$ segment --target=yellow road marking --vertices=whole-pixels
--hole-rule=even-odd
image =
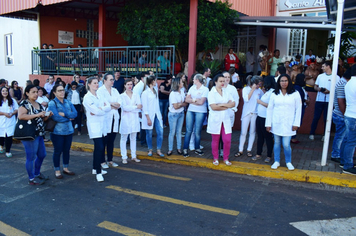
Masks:
[[[157,200],[171,203],[179,205],[182,205],[199,209],[204,210],[220,213],[230,215],[237,216],[239,213],[239,211],[230,210],[211,206],[206,205],[197,203],[190,202],[186,201],[158,195],[142,192],[129,189],[123,188],[116,186],[111,185],[106,187],[107,188],[122,192],[139,196],[143,197]]]
[[[96,226],[115,232],[125,235],[130,236],[153,236],[155,235],[151,234],[141,231],[130,228],[114,223],[108,221],[104,221]]]
[[[12,227],[12,226],[6,224],[1,221],[0,222],[0,233],[5,235],[6,236],[30,236],[30,235],[21,231],[17,229]]]
[[[189,178],[180,177],[168,175],[162,174],[160,174],[153,172],[146,171],[133,169],[129,168],[121,167],[114,167],[121,170],[122,170],[134,172],[139,173],[151,175],[160,177],[172,179],[176,180],[187,181],[191,181],[191,179]]]

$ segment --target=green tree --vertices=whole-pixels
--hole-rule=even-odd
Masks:
[[[341,34],[340,49],[339,57],[343,59],[344,60],[349,57],[351,57],[355,55],[356,46],[354,45],[354,41],[356,38],[356,32],[346,31]],[[327,43],[330,47],[331,50],[334,51],[334,45],[335,37],[332,37],[328,39]]]
[[[165,45],[175,45],[178,50],[179,57],[182,50],[187,51],[188,47],[189,27],[189,0],[174,1],[172,0],[136,0],[129,1],[123,10],[119,15],[120,20],[117,29],[117,33],[123,35],[124,39],[131,45],[146,45],[154,47]],[[218,0],[214,3],[200,0],[198,7],[197,52],[201,51],[213,49],[220,44],[229,45],[231,41],[237,32],[234,23],[238,18],[237,12],[231,9],[227,0],[222,1]]]

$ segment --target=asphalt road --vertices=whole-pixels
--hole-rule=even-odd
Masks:
[[[94,175],[91,174],[92,153],[71,152],[70,170],[76,172],[76,176],[66,176],[61,180],[55,179],[52,164],[52,148],[47,148],[48,153],[41,172],[50,176],[50,180],[40,186],[29,186],[25,169],[25,156],[22,144],[14,144],[12,152],[14,157],[6,158],[4,154],[0,154],[1,173],[0,178],[0,235],[129,235],[134,232],[138,235],[262,235],[307,235],[290,224],[294,222],[352,217],[356,216],[356,190],[292,182],[245,176],[212,170],[169,164],[144,160],[140,163],[132,163],[109,169],[104,183],[97,183]],[[355,231],[349,235],[356,235]]]

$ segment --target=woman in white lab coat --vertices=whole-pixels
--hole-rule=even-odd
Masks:
[[[121,115],[120,132],[121,136],[120,143],[120,147],[122,159],[123,164],[127,164],[127,153],[126,146],[128,135],[130,135],[130,144],[131,156],[132,160],[136,162],[140,162],[136,155],[136,138],[137,134],[140,130],[139,112],[141,112],[142,106],[141,101],[139,95],[132,92],[133,86],[133,81],[130,79],[125,79],[124,85],[125,91],[121,95]]]
[[[215,165],[219,165],[219,145],[220,137],[222,137],[223,142],[224,146],[223,153],[223,160],[226,165],[231,165],[231,162],[229,162],[229,158],[231,143],[231,138],[232,128],[230,118],[229,109],[234,107],[235,103],[231,94],[227,90],[223,89],[226,80],[222,74],[221,74],[214,77],[214,81],[215,86],[211,90],[208,95],[209,111],[207,133],[210,133],[212,136],[212,152],[214,160],[213,163]]]
[[[243,155],[243,151],[248,129],[249,129],[249,137],[247,149],[247,157],[253,157],[251,152],[255,138],[256,129],[257,107],[257,100],[261,98],[264,92],[259,88],[259,84],[262,78],[259,76],[247,76],[247,86],[243,88],[242,95],[244,101],[242,114],[241,117],[241,131],[239,143],[239,151],[235,154],[235,158]]]
[[[163,123],[159,105],[158,92],[156,88],[156,84],[157,84],[155,76],[152,75],[146,78],[146,86],[144,91],[141,96],[142,104],[142,109],[143,113],[142,118],[142,129],[146,129],[146,140],[148,147],[149,151],[148,152],[148,156],[152,156],[152,136],[153,128],[154,126],[157,134],[157,153],[160,157],[164,157],[164,155],[161,151],[161,149],[163,138]]]
[[[105,156],[105,137],[107,134],[107,123],[105,119],[106,117],[106,112],[109,112],[111,108],[109,103],[105,99],[101,97],[96,93],[99,87],[98,80],[96,77],[90,77],[87,82],[88,88],[88,92],[84,97],[83,104],[85,108],[87,120],[87,126],[90,140],[92,138],[94,142],[93,163],[93,169],[92,173],[96,174],[96,178],[98,182],[104,181],[102,174],[106,174],[107,172],[101,169],[101,161]]]
[[[113,167],[117,167],[119,165],[113,161],[113,157],[114,143],[117,133],[119,129],[119,122],[120,116],[118,110],[120,107],[121,102],[121,98],[118,90],[113,87],[114,81],[114,77],[110,74],[105,74],[103,77],[104,86],[102,86],[98,89],[97,94],[108,102],[111,108],[109,112],[107,112],[105,120],[107,124],[106,129],[107,127],[107,135],[105,138],[105,144],[107,156],[107,163],[104,157],[101,161],[101,165],[103,169],[109,168],[109,165]]]
[[[18,111],[18,104],[15,99],[11,98],[10,94],[9,93],[9,89],[5,87],[2,87],[0,91],[0,153],[4,153],[4,147],[5,145],[6,157],[12,157],[12,155],[10,151],[12,144],[12,137],[14,134],[15,127],[16,123],[16,115]]]
[[[292,136],[296,134],[296,131],[300,125],[302,105],[301,97],[298,92],[294,90],[291,78],[286,73],[278,78],[276,90],[272,94],[269,101],[267,109],[266,121],[265,125],[268,132],[272,132],[274,135],[274,157],[275,161],[271,167],[273,169],[277,169],[280,165],[280,151],[281,143],[283,146],[286,165],[289,170],[294,170],[294,167],[291,162],[292,162],[290,141]]]

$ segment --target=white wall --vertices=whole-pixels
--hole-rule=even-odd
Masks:
[[[32,74],[31,67],[31,50],[35,47],[39,47],[40,42],[38,22],[34,21],[18,19],[4,17],[0,17],[0,78],[3,78],[9,81],[9,85],[13,80],[17,80],[20,86],[25,86],[25,81],[29,79],[29,74]],[[13,43],[14,65],[6,65],[5,60],[5,35],[10,33],[14,34],[13,35]]]

